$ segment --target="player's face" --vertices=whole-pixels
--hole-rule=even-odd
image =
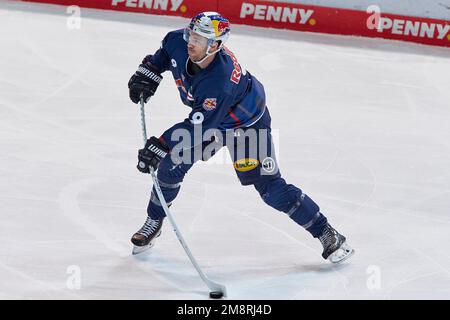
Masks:
[[[205,55],[207,48],[207,38],[206,38],[191,31],[189,35],[189,41],[187,45],[188,49],[188,53],[191,60],[196,61],[202,59]]]

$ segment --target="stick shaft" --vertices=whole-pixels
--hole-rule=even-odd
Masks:
[[[211,291],[218,291],[222,292],[225,297],[226,295],[226,288],[222,285],[214,282],[209,279],[204,273],[198,264],[177,226],[175,221],[170,212],[161,189],[157,178],[154,170],[150,167],[150,172],[153,180],[154,186],[163,209],[170,222],[175,233],[178,239],[189,259],[201,278]],[[141,94],[140,101],[141,121],[141,125],[144,144],[145,145],[147,141],[147,133],[145,115],[145,103]]]

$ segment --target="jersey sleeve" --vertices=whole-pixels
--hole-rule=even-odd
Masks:
[[[148,61],[154,66],[162,73],[170,69],[170,58],[166,48],[169,40],[170,40],[170,33],[165,36],[166,37],[162,40],[160,48],[152,55],[149,55],[144,58],[144,61]]]
[[[186,149],[191,148],[203,142],[203,136],[206,131],[212,129],[218,129],[221,124],[233,105],[234,102],[231,94],[226,91],[219,81],[204,80],[197,88],[198,94],[194,94],[194,103],[193,108],[188,117],[182,122],[176,124],[164,132],[162,137],[171,150],[176,145],[181,148]],[[181,136],[184,138],[180,141]]]

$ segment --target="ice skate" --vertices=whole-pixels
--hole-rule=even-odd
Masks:
[[[354,254],[354,249],[349,246],[346,242],[346,238],[342,235],[337,232],[331,225],[327,224],[319,239],[323,246],[322,258],[327,259],[333,263],[339,263],[347,259]]]
[[[152,219],[148,216],[142,228],[138,231],[132,236],[131,241],[134,245],[132,253],[133,255],[138,254],[151,248],[154,244],[155,239],[161,235],[161,229],[164,218],[156,219],[157,220]]]

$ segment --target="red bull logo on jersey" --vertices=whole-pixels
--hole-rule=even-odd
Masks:
[[[217,104],[217,99],[215,98],[208,98],[204,100],[203,104],[203,108],[208,111],[214,110],[216,108]]]

